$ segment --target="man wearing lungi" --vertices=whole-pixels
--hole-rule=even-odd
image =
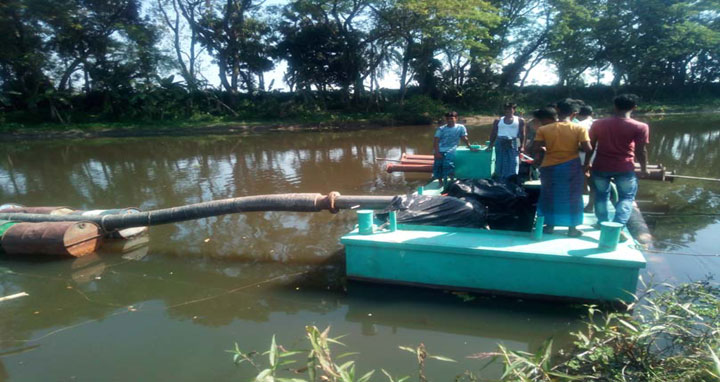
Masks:
[[[598,120],[593,123],[590,132],[590,137],[596,154],[594,162],[590,163],[588,155],[585,161],[585,168],[589,170],[592,166],[591,183],[596,192],[595,207],[595,213],[599,223],[609,220],[607,204],[610,190],[610,181],[614,180],[618,193],[618,202],[615,208],[616,212],[613,221],[625,225],[630,217],[633,203],[637,190],[634,160],[636,156],[643,174],[647,174],[647,151],[646,146],[649,142],[649,128],[647,124],[632,119],[631,115],[637,106],[637,96],[630,94],[623,94],[614,98],[614,116]]]
[[[450,177],[454,176],[454,165],[455,151],[458,145],[459,140],[462,139],[469,148],[474,151],[471,147],[469,141],[467,131],[464,125],[457,123],[458,116],[457,112],[453,111],[445,114],[446,124],[437,128],[434,136],[433,145],[434,160],[433,169],[433,179],[438,179],[442,187],[444,185],[444,181]]]
[[[525,120],[515,115],[516,108],[516,104],[512,103],[504,103],[504,116],[494,121],[487,150],[495,149],[496,160],[495,165],[495,176],[502,179],[518,174],[519,153],[524,152],[525,138]]]
[[[556,104],[557,113],[553,108],[547,108],[536,110],[532,115],[543,124],[537,131],[533,145],[536,161],[543,155],[540,169],[541,191],[537,209],[537,214],[544,217],[545,225],[543,232],[548,234],[553,233],[555,225],[568,227],[568,237],[578,237],[583,234],[575,227],[583,222],[583,202],[582,198],[584,179],[583,168],[578,155],[578,148],[587,153],[592,151],[587,130],[571,121],[578,108],[576,104],[564,101]],[[559,121],[555,120],[559,115]]]

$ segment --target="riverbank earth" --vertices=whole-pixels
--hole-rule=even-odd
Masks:
[[[382,128],[405,124],[398,123],[391,118],[379,116],[360,119],[349,118],[344,120],[328,119],[309,122],[281,121],[227,121],[223,120],[211,121],[165,121],[136,123],[120,122],[98,123],[44,124],[27,125],[21,124],[0,124],[0,140],[10,141],[54,139],[143,137],[162,136],[226,135],[279,131],[346,131]],[[673,111],[658,111],[654,108],[635,114],[650,118],[686,114],[720,114],[720,108],[710,108],[699,112],[680,109]],[[460,123],[472,126],[491,125],[496,116],[479,114],[471,114],[460,118]],[[443,123],[442,119],[437,119],[437,124]],[[603,117],[602,111],[595,117]],[[529,113],[525,113],[525,118],[530,118]]]

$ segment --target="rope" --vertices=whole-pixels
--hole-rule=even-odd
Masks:
[[[663,218],[682,217],[703,216],[716,217],[720,217],[720,213],[699,213],[677,214],[671,214],[659,213],[647,212],[643,212],[643,216],[654,218]]]
[[[156,308],[144,309],[142,311],[152,311],[173,309],[178,307],[214,299],[222,296],[235,293],[239,291],[264,284],[269,283],[282,278],[299,276],[307,273],[311,271],[301,271],[295,273],[279,275],[274,277],[228,290],[224,290],[220,293],[213,295],[163,307]],[[35,338],[18,340],[10,340],[17,343],[29,343],[36,342],[59,333],[82,326],[122,314],[141,311],[139,308],[133,310],[128,307],[128,309],[124,309],[110,314],[101,318],[92,319],[81,322],[54,330],[39,337]]]
[[[635,248],[641,251],[646,252],[661,254],[668,255],[687,256],[694,257],[720,257],[720,254],[700,254],[692,253],[674,252],[664,251],[658,250],[646,249],[636,245]]]

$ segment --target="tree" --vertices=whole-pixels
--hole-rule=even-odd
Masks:
[[[416,80],[422,93],[427,95],[437,93],[439,84],[443,82],[442,73],[446,72],[448,81],[453,87],[462,86],[467,78],[467,71],[473,58],[470,51],[481,52],[488,50],[486,43],[490,38],[489,30],[500,21],[495,9],[489,2],[482,0],[456,1],[426,0],[399,0],[381,3],[374,9],[379,22],[388,24],[387,29],[394,32],[396,40],[396,47],[401,53],[395,56],[401,69],[400,83],[401,103],[404,98],[410,77]],[[437,60],[439,54],[446,62]]]
[[[272,69],[273,64],[270,58],[270,50],[267,40],[270,30],[266,23],[259,19],[252,16],[259,10],[259,4],[254,0],[228,0],[224,2],[188,0],[178,0],[178,4],[184,16],[197,35],[200,42],[215,59],[219,70],[219,78],[222,85],[229,92],[237,93],[242,85],[248,92],[253,93],[256,89],[256,75],[262,83],[262,73]]]
[[[196,0],[187,3],[187,18],[184,17],[185,13],[181,12],[179,6],[179,0],[157,0],[156,8],[160,18],[166,27],[170,30],[177,66],[189,90],[193,91],[198,89],[197,78],[197,63],[202,50],[197,48],[198,42],[198,36],[196,28],[189,28],[189,36],[185,36],[184,30],[189,20],[195,20],[196,17],[195,12],[197,8],[203,0]],[[187,38],[187,50],[183,45],[182,39]],[[171,13],[169,10],[170,6],[172,9]]]
[[[474,61],[478,62],[471,71],[474,77],[481,85],[496,82],[499,87],[503,89],[515,86],[523,72],[527,73],[536,65],[545,58],[545,50],[547,46],[551,21],[546,1],[541,0],[512,0],[508,1],[493,1],[494,6],[499,10],[500,22],[490,30],[491,39],[487,43],[489,47],[488,52],[475,52],[475,56],[485,56]],[[495,80],[492,66],[500,65],[499,76]]]
[[[559,80],[558,84],[562,86],[577,85],[583,73],[595,64],[599,53],[599,46],[594,38],[593,31],[597,26],[598,20],[595,16],[597,12],[597,3],[593,0],[549,0],[556,15],[550,29],[546,57],[555,64]]]
[[[13,97],[20,106],[32,110],[36,108],[39,95],[51,87],[50,81],[44,71],[48,68],[49,55],[44,47],[43,36],[45,32],[41,25],[41,20],[35,8],[29,7],[21,0],[9,0],[0,6],[0,56],[0,84],[5,92],[19,95],[19,97]]]
[[[713,53],[717,58],[717,47],[720,42],[720,31],[718,24],[717,2],[710,0],[691,1],[641,0],[609,0],[602,3],[598,25],[595,32],[598,43],[602,49],[599,57],[612,65],[614,73],[613,86],[618,86],[623,80],[627,84],[643,86],[672,85],[681,85],[687,83],[688,75],[692,73],[692,67],[698,64],[702,66],[712,61]]]
[[[139,10],[140,6],[138,0],[39,0],[33,2],[42,16],[43,21],[50,27],[48,47],[56,53],[58,58],[56,79],[56,86],[59,91],[67,90],[72,74],[81,69],[85,72],[85,90],[107,90],[125,86],[134,78],[150,82],[154,75],[159,56],[155,46],[158,36],[155,30],[147,20],[140,17]]]
[[[283,9],[283,20],[279,31],[281,35],[280,54],[295,52],[295,56],[289,59],[289,77],[302,80],[306,77],[303,73],[317,73],[324,72],[331,76],[328,83],[339,87],[348,101],[352,88],[354,102],[358,102],[364,89],[363,78],[367,71],[368,62],[365,58],[369,52],[369,45],[381,36],[368,33],[372,27],[372,21],[367,12],[371,0],[294,0]],[[299,58],[298,46],[303,46],[308,50],[304,56],[310,60],[305,62]],[[317,40],[306,38],[315,35]]]

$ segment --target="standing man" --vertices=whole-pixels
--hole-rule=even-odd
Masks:
[[[556,106],[559,121],[556,122],[556,110],[549,108],[536,110],[532,116],[543,124],[537,131],[533,147],[534,157],[538,160],[544,150],[544,155],[540,168],[541,191],[537,209],[538,216],[543,216],[546,225],[543,229],[543,233],[553,233],[555,225],[569,227],[567,235],[571,237],[578,237],[583,234],[575,227],[583,223],[583,202],[582,197],[584,180],[582,165],[578,156],[578,147],[587,153],[592,151],[587,131],[580,126],[571,122],[577,110],[577,105],[562,100]]]
[[[638,96],[631,94],[623,94],[614,98],[614,116],[594,121],[590,133],[591,143],[595,150],[595,157],[592,167],[591,183],[596,193],[595,212],[599,222],[609,221],[607,204],[610,190],[610,181],[614,180],[618,193],[618,203],[613,221],[625,225],[630,217],[632,206],[637,190],[637,179],[635,173],[634,160],[636,156],[640,164],[642,173],[647,175],[647,151],[646,146],[649,142],[649,129],[648,125],[632,119],[631,114],[636,109]],[[591,154],[585,158],[585,164],[586,173],[591,167]]]
[[[450,177],[454,176],[454,165],[455,151],[458,145],[459,140],[462,139],[468,147],[472,149],[469,142],[467,131],[464,125],[457,123],[458,116],[457,112],[453,111],[445,114],[446,124],[437,128],[434,136],[433,149],[434,156],[433,173],[433,179],[439,179],[440,185],[444,186],[444,181]]]
[[[576,117],[576,123],[580,125],[589,130],[594,120],[592,117],[593,112],[593,108],[588,105],[583,105],[579,107],[579,111]]]
[[[525,138],[525,120],[515,115],[516,107],[516,103],[504,103],[504,116],[494,121],[489,144],[487,150],[491,150],[495,147],[496,158],[495,169],[495,175],[501,179],[504,179],[518,173],[518,160],[520,152],[524,152]]]

